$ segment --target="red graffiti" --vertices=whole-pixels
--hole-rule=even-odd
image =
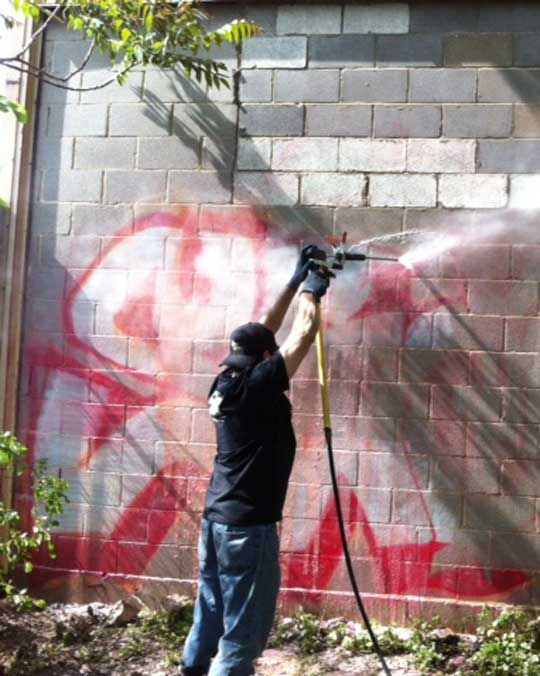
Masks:
[[[59,558],[53,565],[41,554],[36,563],[44,567],[55,565],[60,576],[73,569],[132,577],[129,585],[143,584],[151,563],[178,525],[179,514],[189,513],[198,519],[212,457],[212,430],[204,414],[207,392],[228,332],[238,323],[257,318],[288,273],[283,258],[292,258],[300,237],[284,236],[249,208],[226,213],[186,208],[175,214],[154,214],[117,233],[85,271],[67,270],[71,278],[63,304],[60,344],[35,331],[26,345],[27,379],[23,432],[33,454],[45,455],[91,483],[93,473],[134,476],[132,484],[123,479],[121,496],[109,507],[102,527],[91,511],[103,508],[101,500],[91,501],[84,530],[75,527],[57,535]],[[452,547],[452,541],[441,541],[413,457],[418,452],[415,439],[398,441],[364,440],[361,447],[404,455],[410,490],[419,502],[422,524],[429,534],[428,542],[401,540],[383,545],[367,509],[352,487],[342,487],[349,537],[356,543],[355,560],[370,569],[372,592],[391,595],[439,595],[452,598],[496,598],[528,582],[526,573],[486,568],[469,559],[465,565],[438,565],[438,558]],[[328,301],[328,344],[342,345],[345,328],[348,346],[382,336],[394,349],[431,346],[422,344],[425,321],[436,311],[467,304],[465,284],[454,284],[449,294],[423,286],[418,275],[400,265],[382,263],[350,273],[346,294],[337,282]],[[330,496],[306,541],[285,556],[285,587],[312,591],[316,598],[332,587],[343,562],[335,506]],[[21,485],[19,503],[29,519],[29,485]],[[75,459],[58,447],[76,440],[82,445]],[[305,447],[318,448],[322,440],[310,432],[301,436]],[[426,368],[427,380],[441,377],[439,365]],[[94,550],[89,543],[100,542]]]

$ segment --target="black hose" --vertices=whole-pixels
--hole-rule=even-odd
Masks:
[[[330,470],[341,538],[348,573],[355,598],[366,628],[382,666],[384,672],[386,676],[392,676],[383,654],[376,636],[373,630],[359,591],[355,576],[349,551],[345,529],[335,467],[333,451],[332,432],[331,428],[325,426],[324,430],[327,446]]]

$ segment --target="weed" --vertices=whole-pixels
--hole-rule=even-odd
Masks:
[[[304,656],[314,655],[326,649],[340,647],[353,653],[373,652],[372,640],[366,630],[352,622],[346,622],[340,619],[335,619],[325,622],[310,613],[299,612],[292,618],[287,618],[278,623],[272,636],[271,645],[275,647],[288,643],[296,642]],[[383,654],[400,654],[406,650],[406,644],[393,629],[374,626],[374,630]]]
[[[470,668],[461,673],[474,673],[480,676],[502,676],[507,674],[513,676],[540,676],[540,619],[534,618],[529,614],[522,611],[503,611],[497,618],[493,619],[488,611],[481,616],[478,630],[479,646],[477,650],[470,659]]]
[[[139,614],[139,618],[141,622],[140,628],[142,632],[157,639],[173,650],[182,647],[185,642],[193,621],[193,613],[194,607],[192,603],[184,603],[176,606],[170,610],[166,610],[152,611],[148,609],[143,609]]]

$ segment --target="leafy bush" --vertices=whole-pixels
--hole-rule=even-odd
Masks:
[[[0,543],[0,552],[4,565],[0,570],[0,593],[11,600],[17,609],[28,609],[43,608],[45,604],[42,600],[35,600],[30,597],[27,589],[18,590],[11,577],[17,568],[22,566],[25,573],[31,573],[33,569],[32,554],[45,545],[51,558],[55,558],[55,550],[50,530],[58,524],[56,517],[62,513],[68,499],[66,495],[69,486],[64,480],[46,475],[47,465],[46,460],[40,460],[32,468],[28,467],[24,461],[28,451],[27,447],[20,443],[11,432],[0,432],[0,468],[8,477],[17,476],[29,472],[32,483],[33,495],[33,505],[31,515],[31,528],[27,531],[20,528],[21,522],[20,515],[11,506],[0,503],[0,526],[7,532]]]

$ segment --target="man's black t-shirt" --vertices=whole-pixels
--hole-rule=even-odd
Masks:
[[[228,369],[218,376],[211,390],[210,410],[216,424],[217,442],[217,452],[214,470],[208,490],[204,517],[217,522],[232,525],[251,525],[271,523],[281,520],[288,482],[294,459],[296,445],[291,418],[291,405],[284,392],[290,386],[282,354],[276,352],[270,358],[259,363],[251,369],[241,372]]]

